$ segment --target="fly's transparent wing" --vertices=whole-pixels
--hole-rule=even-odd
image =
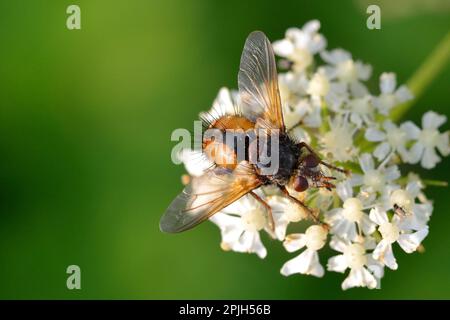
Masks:
[[[189,230],[248,193],[262,184],[255,173],[253,166],[244,160],[232,171],[221,168],[216,168],[207,172],[203,175],[199,177],[193,177],[192,180],[178,196],[172,202],[160,221],[160,228],[162,232],[175,233]]]
[[[239,74],[238,75],[238,83],[241,102],[242,113],[252,116],[256,122],[257,118],[262,118],[271,124],[271,127],[277,128],[283,130],[285,129],[278,86],[278,78],[273,50],[270,42],[265,35],[265,34],[259,31],[254,31],[247,38],[241,58]]]

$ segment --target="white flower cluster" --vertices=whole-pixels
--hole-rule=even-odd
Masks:
[[[255,192],[272,207],[275,226],[274,233],[269,226],[265,208],[251,196],[245,196],[209,219],[220,228],[222,239],[221,247],[225,250],[254,253],[263,259],[268,253],[261,240],[260,233],[264,232],[274,239],[281,241],[288,252],[301,252],[298,256],[286,262],[281,269],[281,274],[287,276],[297,273],[323,277],[324,268],[319,259],[319,252],[328,243],[330,248],[339,254],[330,257],[326,265],[326,270],[344,273],[349,270],[341,286],[344,290],[353,287],[379,288],[385,267],[395,270],[398,266],[393,252],[399,247],[408,254],[421,249],[421,243],[428,233],[428,223],[434,207],[422,192],[426,184],[412,173],[402,175],[398,166],[403,163],[412,164],[420,163],[423,168],[432,169],[441,159],[436,150],[443,156],[450,155],[449,132],[440,133],[438,128],[446,122],[446,117],[430,111],[423,115],[421,128],[409,120],[398,125],[390,119],[390,111],[398,105],[413,98],[412,94],[405,85],[397,87],[395,73],[383,73],[380,77],[380,94],[371,94],[364,83],[371,77],[371,66],[353,58],[350,53],[342,49],[326,50],[326,39],[319,32],[320,22],[311,20],[301,29],[291,28],[286,31],[285,38],[273,43],[274,52],[282,59],[281,64],[289,66],[288,71],[279,74],[279,84],[285,123],[289,133],[301,141],[307,142],[328,161],[349,169],[353,173],[348,177],[339,177],[336,189],[329,191],[322,189],[310,189],[302,193],[289,190],[293,195],[319,211],[322,224],[312,225],[303,209],[286,198],[274,187],[261,187]],[[222,88],[214,105],[228,106],[231,111],[236,102],[236,93]],[[187,151],[180,154],[190,175],[199,175],[208,165],[199,168],[199,164],[193,164],[191,154]],[[305,228],[305,232],[286,234],[289,224],[297,224],[296,229]]]

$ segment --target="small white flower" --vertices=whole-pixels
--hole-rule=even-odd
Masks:
[[[308,213],[301,207],[297,204],[288,199],[284,196],[278,195],[267,196],[267,203],[271,206],[275,227],[275,237],[281,241],[285,239],[286,231],[289,223],[294,222],[298,222],[304,220],[308,218]],[[271,231],[269,228],[267,231],[271,235]]]
[[[296,273],[311,275],[318,277],[322,277],[324,274],[324,269],[320,263],[317,251],[324,247],[326,241],[328,232],[323,226],[313,225],[308,228],[304,234],[292,234],[286,237],[286,239],[283,244],[288,252],[293,252],[302,249],[303,247],[307,247],[301,254],[285,263],[281,269],[281,274],[287,276]]]
[[[326,132],[321,136],[319,138],[319,142],[322,148],[322,153],[326,155],[327,157],[335,160],[336,161],[341,161],[343,162],[352,160],[356,156],[358,151],[353,144],[353,136],[355,132],[355,127],[352,125],[341,116],[337,116],[329,121],[330,130]]]
[[[209,219],[220,228],[222,237],[221,247],[225,250],[231,250],[237,252],[255,253],[261,258],[265,258],[268,252],[261,241],[259,232],[267,227],[267,213],[262,205],[253,198],[249,196],[245,196],[213,216]]]
[[[400,177],[400,172],[397,166],[393,166],[385,167],[383,163],[376,169],[375,166],[374,161],[370,153],[365,153],[360,156],[359,161],[363,174],[353,174],[351,180],[352,186],[361,186],[361,191],[370,193],[377,193],[381,194],[385,193],[388,187],[393,187],[396,185],[392,183]]]
[[[374,109],[371,103],[371,96],[367,95],[359,98],[354,98],[348,101],[345,105],[346,108],[341,111],[345,114],[350,114],[350,121],[355,124],[359,129],[363,124],[370,125],[374,124]]]
[[[293,70],[296,72],[302,72],[313,63],[313,55],[324,49],[326,45],[326,39],[320,34],[318,32],[320,28],[320,22],[317,20],[313,20],[306,23],[301,29],[297,28],[290,28],[286,31],[285,38],[273,43],[273,48],[275,53],[280,56],[288,59],[293,62]]]
[[[325,73],[323,72],[318,72],[313,75],[313,76],[311,80],[307,89],[307,93],[313,96],[317,96],[324,97],[329,93],[330,89],[330,83]]]
[[[369,235],[375,231],[375,227],[374,223],[370,221],[369,216],[364,211],[364,202],[366,200],[359,197],[353,197],[353,191],[350,182],[346,181],[337,185],[336,190],[337,193],[343,202],[342,208],[336,208],[331,210],[325,214],[325,222],[331,226],[331,233],[345,239],[354,240],[358,235],[358,231],[362,231],[365,235]]]
[[[321,107],[324,101],[330,109],[334,111],[338,110],[347,98],[346,86],[342,84],[335,81],[330,81],[326,73],[324,68],[319,68],[317,72],[313,74],[313,75],[308,84],[306,91],[311,97],[312,104]]]
[[[321,52],[321,56],[324,61],[331,65],[331,66],[326,67],[327,73],[330,79],[336,79],[347,86],[349,91],[353,97],[362,97],[368,95],[368,91],[361,81],[365,81],[369,79],[372,71],[371,65],[364,64],[360,61],[354,61],[350,53],[342,49],[333,49],[335,50]]]
[[[291,106],[287,105],[283,105],[283,115],[285,123],[287,130],[291,130],[301,123],[304,127],[315,128],[320,127],[321,123],[322,123],[321,110],[320,106],[314,105],[309,102],[308,99],[300,99],[296,104]]]
[[[399,127],[389,120],[383,121],[384,132],[373,127],[368,129],[365,134],[365,138],[369,141],[374,142],[381,142],[374,151],[374,156],[380,161],[384,160],[390,153],[398,152],[404,162],[409,162],[409,153],[406,147],[407,142],[413,139],[414,134],[410,124],[408,123],[404,123]]]
[[[278,83],[281,101],[283,106],[286,105],[293,107],[298,103],[299,99],[306,95],[306,89],[308,85],[308,80],[306,74],[302,73],[299,74],[289,71],[285,73],[280,73],[278,76]]]
[[[380,113],[387,116],[389,112],[394,106],[412,99],[413,95],[405,85],[403,85],[396,89],[397,82],[395,73],[382,73],[380,77],[380,88],[381,94],[373,99],[373,103]]]
[[[433,205],[425,199],[419,203],[416,202],[416,198],[423,198],[421,192],[422,184],[418,181],[412,181],[407,184],[406,189],[397,189],[392,192],[389,197],[389,205],[386,209],[397,208],[401,210],[402,224],[407,228],[414,230],[420,230],[426,227],[433,210]]]
[[[396,260],[393,254],[392,245],[396,241],[405,252],[410,253],[414,252],[423,240],[428,235],[428,227],[425,227],[418,231],[414,232],[411,230],[406,228],[407,225],[403,224],[401,218],[395,214],[391,220],[389,220],[387,213],[376,206],[370,213],[370,219],[378,225],[378,230],[382,236],[382,240],[377,245],[373,253],[373,257],[381,262],[391,269],[396,270],[398,267]]]
[[[289,130],[297,126],[301,122],[303,126],[314,128],[318,127],[322,124],[321,111],[321,106],[312,104],[306,96],[306,90],[308,86],[308,81],[305,74],[298,74],[290,72],[279,75],[279,85],[280,95],[282,102],[284,121],[287,129]]]
[[[330,242],[330,247],[336,251],[341,252],[342,254],[332,257],[328,260],[327,268],[328,270],[342,273],[349,268],[350,272],[346,279],[342,282],[342,289],[345,290],[354,287],[368,287],[369,289],[373,289],[379,287],[379,281],[383,276],[384,271],[381,263],[372,258],[371,254],[366,253],[367,246],[358,242],[356,243],[334,236]]]
[[[432,111],[429,111],[422,116],[422,131],[412,122],[408,122],[413,139],[418,140],[413,146],[410,151],[410,163],[416,163],[421,162],[422,167],[429,169],[434,168],[441,160],[435,149],[437,148],[443,156],[447,156],[450,154],[449,131],[442,133],[439,132],[438,128],[444,124],[447,120],[446,116],[438,114]]]
[[[305,114],[302,120],[302,125],[309,128],[318,128],[322,124],[322,120],[321,111],[322,110],[321,105],[310,103],[306,100],[304,100],[306,99],[302,100],[297,104],[296,108],[300,110],[304,110],[304,114]]]

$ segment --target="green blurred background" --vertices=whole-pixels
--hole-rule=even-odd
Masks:
[[[449,246],[450,212],[449,189],[429,188],[428,195],[436,200],[430,235],[425,241],[426,253],[407,255],[395,250],[400,266],[398,272],[387,271],[380,290],[354,289],[343,293],[339,287],[344,275],[329,272],[321,279],[305,276],[282,277],[279,273],[280,266],[291,257],[280,244],[264,237],[269,253],[264,261],[253,255],[224,252],[219,248],[220,234],[213,224],[205,223],[194,231],[176,235],[161,234],[158,228],[159,218],[173,197],[181,190],[180,176],[185,169],[172,163],[170,134],[176,128],[191,128],[199,111],[208,109],[220,86],[236,87],[238,65],[245,37],[253,30],[261,29],[273,40],[282,38],[286,28],[303,24],[313,18],[319,19],[330,48],[340,47],[350,50],[354,56],[375,66],[371,89],[378,93],[377,78],[382,71],[396,71],[400,82],[406,81],[450,29],[450,14],[448,1],[372,1],[181,1],[99,1],[0,1],[0,298],[102,298],[162,299],[167,298],[268,298],[272,299],[353,298],[450,298],[450,253]],[[448,64],[409,113],[408,118],[419,121],[422,113],[430,109],[449,115],[449,69]],[[66,267],[71,264],[80,265],[82,272],[82,289],[70,291],[66,288]],[[366,29],[366,8],[369,3],[381,5],[382,30]],[[81,8],[82,30],[66,30],[66,7],[77,3]],[[425,177],[450,181],[450,161],[446,160],[433,171],[420,172]]]

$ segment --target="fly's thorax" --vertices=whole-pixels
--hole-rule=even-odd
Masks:
[[[270,157],[270,166],[261,162],[258,166],[262,174],[269,176],[272,182],[281,185],[287,185],[292,177],[296,172],[300,151],[295,142],[291,140],[286,134],[281,134],[277,136],[271,136],[269,144],[271,152]]]

